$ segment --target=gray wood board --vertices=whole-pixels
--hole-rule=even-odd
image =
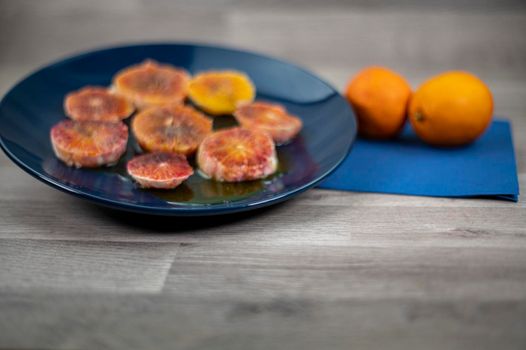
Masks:
[[[34,349],[212,349],[526,349],[526,200],[516,203],[483,199],[432,198],[320,190],[311,190],[286,203],[254,212],[206,219],[156,218],[105,209],[61,193],[38,182],[0,155],[0,349]],[[385,64],[402,72],[415,88],[430,75],[446,69],[470,69],[488,82],[494,94],[497,115],[512,119],[521,187],[526,185],[526,13],[524,2],[404,1],[396,4],[377,1],[209,1],[63,1],[0,1],[0,94],[32,70],[61,57],[93,47],[148,40],[211,42],[255,50],[294,61],[313,70],[341,90],[349,77],[367,64]]]

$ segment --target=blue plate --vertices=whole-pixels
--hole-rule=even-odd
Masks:
[[[30,75],[10,90],[0,103],[0,145],[7,155],[24,170],[43,182],[68,193],[114,208],[144,213],[170,215],[211,215],[249,210],[286,200],[315,185],[335,169],[347,155],[356,136],[356,121],[348,104],[335,89],[311,73],[290,63],[253,53],[212,46],[185,44],[147,44],[110,48],[78,55],[47,66]],[[49,138],[50,127],[65,117],[62,106],[65,94],[86,85],[109,85],[114,74],[122,68],[148,58],[186,68],[192,74],[203,70],[229,68],[246,72],[257,86],[257,99],[278,102],[303,120],[304,126],[300,134],[290,144],[278,147],[280,169],[276,175],[264,180],[234,184],[216,182],[202,178],[197,173],[176,189],[165,192],[139,189],[125,173],[125,161],[135,154],[134,139],[130,140],[126,156],[114,167],[95,169],[75,169],[66,166],[54,157]],[[234,123],[232,117],[216,117],[213,128],[227,127]]]

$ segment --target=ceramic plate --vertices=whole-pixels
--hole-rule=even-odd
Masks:
[[[97,203],[119,209],[144,213],[170,215],[213,215],[248,210],[273,204],[290,198],[314,186],[335,169],[346,156],[355,138],[356,121],[348,104],[336,90],[313,74],[295,65],[259,54],[213,46],[186,44],[149,44],[118,47],[84,53],[47,66],[28,76],[9,91],[0,104],[0,145],[8,156],[24,170],[43,182],[63,191]],[[124,67],[141,62],[148,58],[186,68],[191,74],[210,69],[237,69],[249,75],[257,87],[257,99],[280,103],[303,120],[304,126],[299,136],[287,145],[278,147],[279,169],[277,174],[261,181],[237,183],[221,183],[202,178],[197,172],[182,185],[171,191],[145,190],[137,187],[125,172],[126,161],[136,153],[135,141],[130,137],[127,153],[116,166],[97,169],[78,169],[67,167],[54,156],[49,138],[50,128],[65,117],[63,110],[63,99],[66,93],[88,85],[109,85],[114,74]],[[235,122],[231,116],[214,117],[214,129],[232,126]]]

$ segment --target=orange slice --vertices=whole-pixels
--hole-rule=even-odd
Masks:
[[[236,127],[237,128],[226,129],[216,132],[208,136],[201,144],[198,150],[197,156],[197,160],[200,170],[207,176],[219,181],[235,182],[265,178],[275,172],[277,168],[277,159],[274,142],[270,136],[266,133],[258,131]]]
[[[117,162],[124,152],[125,152],[128,138],[128,128],[124,123],[120,122],[115,123],[95,121],[84,121],[64,120],[52,127],[50,135],[53,148],[57,157],[68,165],[78,167],[96,167],[104,165],[111,165]]]
[[[141,108],[151,105],[161,105],[182,103],[186,97],[190,76],[186,70],[166,64],[160,64],[152,60],[147,60],[140,64],[128,67],[116,74],[113,80],[113,86],[116,91],[134,102],[137,107]]]
[[[82,121],[87,120],[115,122],[128,118],[133,113],[134,109],[133,104],[123,97],[111,92],[107,89],[102,87],[96,87],[88,86],[76,91],[72,92],[67,95],[64,102],[64,107],[66,115],[72,119]]]
[[[155,107],[151,107],[137,114],[132,122],[132,129],[135,137],[140,146],[146,151],[152,152],[157,151],[171,152],[189,155],[195,152],[202,141],[212,130],[212,121],[201,113],[191,107],[182,105],[172,105],[174,106]]]
[[[172,189],[176,187],[193,174],[193,170],[184,156],[180,154],[161,152],[147,154],[141,155],[134,158],[127,163],[127,170],[129,174],[142,188]]]
[[[245,128],[258,130],[268,132],[277,144],[282,144],[287,142],[297,135],[302,127],[302,121],[297,117],[288,113],[285,108],[281,105],[263,102],[256,102],[239,107],[234,114],[237,121]]]
[[[208,113],[215,115],[219,115],[232,114],[239,105],[252,102],[255,96],[255,88],[248,76],[243,73],[236,71],[208,71],[196,75],[191,81],[189,85],[189,97],[196,105]]]

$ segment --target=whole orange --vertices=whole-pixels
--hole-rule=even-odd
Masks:
[[[359,134],[366,137],[383,139],[395,137],[400,131],[406,119],[408,102],[411,95],[411,88],[405,79],[397,73],[385,67],[373,66],[362,70],[348,83],[345,93],[346,97],[352,106],[357,116]]]
[[[493,112],[493,100],[491,92],[485,83],[471,73],[460,71],[450,71],[435,76],[424,82],[414,94],[411,100],[409,110],[410,121],[416,133],[423,141],[436,146],[458,146],[470,143],[479,137],[490,123]]]

